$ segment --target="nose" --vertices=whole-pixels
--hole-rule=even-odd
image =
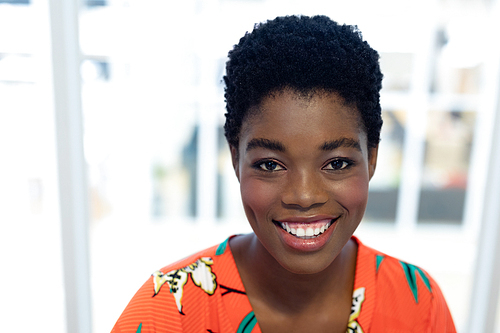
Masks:
[[[325,188],[324,179],[319,175],[309,172],[304,171],[299,173],[290,173],[283,193],[282,194],[282,201],[284,205],[298,207],[302,209],[306,209],[326,203],[328,199],[328,194]]]

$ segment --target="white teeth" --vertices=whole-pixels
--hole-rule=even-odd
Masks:
[[[289,233],[298,237],[306,239],[318,236],[324,232],[331,226],[332,222],[333,221],[329,221],[326,225],[324,225],[319,228],[313,229],[309,227],[305,230],[302,228],[291,228],[287,222],[280,222],[280,226]]]

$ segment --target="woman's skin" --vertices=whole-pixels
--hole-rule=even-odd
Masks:
[[[376,166],[377,148],[368,148],[366,135],[356,107],[345,104],[337,94],[320,91],[306,97],[290,90],[283,90],[265,98],[252,115],[244,121],[239,138],[239,147],[231,147],[233,165],[240,184],[243,206],[254,233],[231,238],[230,246],[252,307],[263,332],[346,332],[353,292],[357,246],[350,238],[359,224],[364,213],[368,196],[368,185]],[[318,236],[300,237],[302,232],[322,231],[328,223],[332,224]],[[283,229],[288,227],[295,236]]]

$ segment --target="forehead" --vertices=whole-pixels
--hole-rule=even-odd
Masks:
[[[316,91],[312,93],[304,94],[289,90],[284,90],[269,95],[263,99],[259,106],[252,109],[247,119],[243,121],[240,137],[241,141],[248,136],[272,136],[279,140],[281,136],[288,136],[300,134],[304,138],[317,139],[322,140],[326,136],[358,137],[360,134],[366,137],[359,112],[356,107],[345,103],[343,98],[334,92]]]

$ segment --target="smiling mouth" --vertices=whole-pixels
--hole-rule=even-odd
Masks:
[[[296,237],[303,239],[310,239],[315,238],[319,236],[325,232],[338,218],[330,220],[324,220],[319,222],[313,223],[299,223],[283,222],[273,221],[277,225],[290,234]]]

